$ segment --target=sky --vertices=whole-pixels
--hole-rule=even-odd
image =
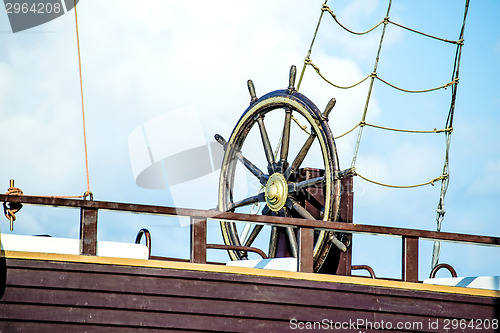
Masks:
[[[209,144],[217,132],[227,139],[250,100],[245,81],[252,78],[258,95],[287,87],[289,67],[296,64],[300,72],[320,14],[323,1],[169,1],[84,0],[77,5],[81,54],[90,183],[95,200],[209,209],[217,205],[218,170],[213,160],[209,174],[174,187],[175,177],[161,166],[163,158],[181,148]],[[47,23],[18,33],[12,33],[5,9],[0,14],[0,137],[4,151],[0,171],[0,180],[7,190],[10,178],[28,195],[82,195],[86,190],[86,182],[77,50],[74,11]],[[500,237],[500,171],[499,124],[500,30],[498,0],[472,1],[470,5],[465,32],[450,154],[450,183],[446,198],[443,231]],[[442,174],[446,141],[443,134],[407,134],[364,128],[356,164],[360,174],[381,182],[404,185],[426,182]],[[377,71],[382,79],[407,89],[427,89],[451,81],[455,46],[434,40],[388,25]],[[434,230],[440,184],[414,189],[388,189],[355,178],[354,223]],[[328,79],[343,86],[353,84],[372,72],[382,27],[364,36],[354,36],[343,30],[325,13],[310,57]],[[383,126],[420,130],[444,129],[451,98],[451,89],[422,94],[405,94],[376,81],[367,112],[367,122]],[[189,229],[183,219],[100,212],[98,240],[133,242],[139,229],[146,226],[152,232],[153,254],[187,258],[189,254]],[[410,2],[393,0],[390,15],[392,21],[451,40],[458,39],[465,2],[455,0]],[[338,100],[328,123],[336,137],[360,122],[368,89],[368,81],[350,90],[341,90],[328,85],[308,65],[300,89],[322,110],[332,96]],[[78,237],[79,211],[68,209],[26,206],[18,213],[14,234],[50,234],[55,237]],[[355,236],[353,244],[353,264],[371,264],[378,276],[401,277],[401,240],[397,237]],[[499,275],[500,249],[442,243],[440,261],[453,265],[460,276]],[[340,22],[355,31],[366,31],[386,16],[387,2],[381,0],[329,1]],[[152,180],[157,189],[138,187],[135,176],[148,166],[142,144],[149,145],[161,167]],[[357,131],[335,141],[342,170],[351,167]],[[420,280],[427,277],[430,270],[432,242],[420,241]],[[221,242],[220,229],[215,221],[209,223],[209,242]],[[227,261],[227,254],[211,249],[209,260]],[[6,218],[0,224],[2,233],[10,233]]]

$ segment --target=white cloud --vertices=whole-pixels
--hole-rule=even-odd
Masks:
[[[475,178],[469,186],[468,185],[467,194],[475,196],[478,195],[491,195],[491,196],[500,194],[500,158],[495,160],[489,160],[482,168],[481,172],[479,172],[479,176]]]

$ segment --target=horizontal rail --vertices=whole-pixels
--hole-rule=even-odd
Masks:
[[[414,237],[422,239],[435,240],[472,244],[495,246],[500,246],[500,237],[465,234],[414,229],[345,223],[284,217],[276,217],[209,210],[190,209],[148,205],[100,201],[55,198],[51,197],[6,195],[0,193],[0,202],[5,202],[62,207],[68,207],[86,209],[94,209],[158,215],[189,217],[239,222],[248,222],[274,225],[337,231],[341,232],[406,237]]]

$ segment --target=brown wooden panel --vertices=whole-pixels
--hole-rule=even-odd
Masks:
[[[311,289],[330,290],[335,290],[359,293],[369,293],[377,295],[383,295],[389,293],[393,296],[410,297],[417,297],[423,299],[427,299],[469,303],[491,305],[495,301],[490,297],[483,297],[468,295],[455,294],[418,291],[402,289],[360,285],[341,283],[334,283],[323,281],[313,281],[305,279],[294,279],[270,277],[250,275],[241,275],[207,271],[201,272],[197,271],[143,267],[118,266],[69,262],[57,262],[15,259],[8,259],[9,270],[16,268],[22,268],[56,272],[95,273],[149,277],[168,277],[186,280],[199,280],[202,275],[204,281],[231,282],[278,286],[282,287],[287,286]],[[373,280],[375,284],[377,280]]]
[[[154,328],[174,328],[190,330],[244,332],[282,332],[294,330],[293,323],[303,322],[331,323],[352,323],[356,329],[364,332],[372,328],[380,327],[389,329],[380,329],[375,331],[382,332],[391,331],[401,323],[418,324],[417,329],[408,329],[404,332],[437,332],[434,328],[429,326],[429,322],[434,322],[434,318],[425,318],[418,316],[411,316],[393,315],[374,312],[354,312],[346,310],[339,310],[334,313],[323,313],[305,308],[299,314],[280,320],[270,320],[265,318],[253,319],[240,316],[219,316],[199,314],[190,314],[169,312],[135,311],[128,311],[113,309],[51,306],[9,304],[0,304],[0,318],[7,318],[16,321],[50,323],[62,322],[66,324],[84,323],[107,326]],[[302,313],[316,313],[314,318],[306,318]],[[471,330],[465,329],[463,330],[454,330],[454,332],[466,332]],[[439,321],[439,327],[443,328],[444,320]],[[2,329],[5,321],[0,320],[0,329]],[[482,332],[494,332],[494,329],[485,330]]]
[[[201,272],[197,271],[173,269],[166,269],[147,267],[137,267],[93,264],[69,262],[57,262],[17,259],[8,259],[10,268],[24,268],[57,271],[80,272],[89,272],[137,276],[164,277],[177,278],[187,280],[191,279],[199,280],[202,273],[204,281],[236,281],[240,283],[246,283],[263,285],[286,286],[313,289],[346,291],[356,293],[364,293],[368,292],[377,295],[382,295],[390,293],[391,296],[410,297],[416,297],[420,299],[425,299],[438,300],[479,304],[492,305],[495,300],[490,297],[483,297],[468,295],[420,291],[415,294],[410,290],[396,288],[376,287],[364,286],[353,284],[334,283],[323,281],[313,281],[305,279],[294,279],[270,277],[250,275],[239,275],[207,271]],[[373,280],[375,284],[377,280]]]
[[[81,290],[65,290],[22,288],[11,287],[0,303],[10,304],[14,303],[33,304],[54,304],[62,306],[70,306],[100,308],[111,308],[147,311],[184,313],[193,314],[205,314],[225,316],[242,316],[252,318],[263,318],[279,320],[285,318],[289,318],[302,312],[303,308],[300,304],[290,305],[276,304],[271,301],[267,303],[254,303],[237,300],[226,300],[171,296],[158,296],[135,294],[120,294],[114,293],[92,292]],[[318,308],[319,314],[322,308]]]
[[[196,280],[175,278],[163,278],[143,276],[139,277],[135,276],[88,273],[84,276],[78,272],[47,271],[43,273],[25,270],[10,270],[9,283],[13,285],[32,287],[78,289],[116,293],[145,294],[152,296],[171,296],[218,300],[237,300],[247,302],[274,303],[289,305],[299,305],[311,307],[340,308],[397,313],[418,314],[424,316],[453,316],[457,318],[471,318],[479,316],[486,318],[492,316],[492,306],[482,306],[469,301],[465,303],[425,299],[420,298],[422,292],[407,292],[403,297],[394,295],[386,290],[382,292],[378,288],[357,286],[357,291],[305,288],[286,286],[269,285],[258,283],[242,283],[238,280],[240,276],[231,276],[235,281],[208,280],[202,279],[199,272]],[[348,285],[338,285],[339,288],[353,287]]]
[[[119,326],[121,327],[106,325],[95,325],[87,323],[73,324],[75,323],[53,322],[30,322],[8,321],[0,320],[0,332],[4,333],[17,332],[25,332],[48,333],[64,332],[71,333],[79,332],[94,333],[100,333],[104,332],[109,333],[154,333],[161,331],[160,329],[156,329],[139,327],[129,327]],[[169,329],[168,332],[186,332],[186,330],[177,330]]]
[[[246,332],[277,331],[282,332],[291,331],[290,320],[294,318],[302,322],[329,320],[344,322],[362,320],[373,323],[389,322],[394,326],[398,322],[422,322],[422,327],[417,332],[436,331],[424,325],[438,318],[498,318],[499,299],[461,295],[445,295],[436,293],[334,283],[253,276],[223,273],[136,267],[56,262],[38,262],[8,259],[7,289],[0,303],[0,331],[6,331],[6,325],[16,325],[5,320],[19,321],[19,325],[43,322],[43,328],[53,324],[53,332],[58,331],[59,320],[66,325],[86,323],[103,326],[105,332],[110,325],[126,328],[147,328],[156,329],[174,327],[179,329],[196,331],[223,330]],[[368,328],[362,327],[364,333]]]
[[[369,319],[374,320],[373,311],[384,312],[383,305],[378,309],[374,308],[363,311],[357,308],[355,313],[352,309],[339,307],[335,308],[304,306],[300,303],[293,305],[285,305],[274,303],[270,300],[266,303],[254,303],[237,300],[230,301],[211,299],[200,299],[177,297],[140,295],[134,294],[121,294],[68,290],[41,289],[29,288],[9,288],[1,302],[7,305],[15,303],[38,305],[51,305],[92,308],[96,310],[108,308],[115,308],[121,310],[131,310],[184,313],[193,315],[204,314],[215,316],[223,316],[253,318],[264,320],[275,320],[295,318],[304,321],[320,321],[326,318],[344,318],[344,320],[354,319]],[[386,313],[384,320],[422,321],[432,317],[413,314],[409,315]],[[415,307],[424,307],[424,303]],[[439,317],[439,311],[434,314]],[[413,303],[408,306],[416,306]]]
[[[215,286],[228,282],[239,282],[248,284],[277,286],[282,289],[287,286],[321,290],[322,291],[335,290],[359,293],[368,293],[378,295],[383,295],[389,292],[387,288],[302,280],[296,280],[220,273],[138,267],[84,264],[59,262],[37,262],[26,260],[9,260],[9,283],[15,285],[27,285],[52,286],[79,288],[80,273],[86,273],[87,278],[83,282],[86,288],[91,288],[91,284],[96,282],[92,277],[100,277],[103,281],[99,287],[104,290],[117,290],[128,291],[127,286],[133,286],[139,283],[139,290],[143,290],[141,281],[157,277],[166,277],[173,278],[175,283],[191,280],[197,281],[197,285],[207,283]],[[390,295],[395,296],[425,298],[440,300],[448,300],[456,302],[492,304],[492,299],[487,297],[477,297],[465,295],[454,295],[431,292],[417,292],[401,289],[390,289]],[[53,278],[45,278],[42,282],[38,282],[41,273],[18,272],[13,268],[25,265],[33,269],[37,267],[45,269],[39,269]],[[133,284],[125,283],[129,280],[134,280]],[[140,279],[133,278],[140,274]],[[115,285],[121,280],[120,286]],[[202,275],[204,281],[199,281]],[[210,280],[217,283],[212,284]],[[282,291],[280,288],[277,292]]]
[[[229,317],[175,313],[169,312],[132,311],[109,309],[99,309],[76,307],[26,305],[20,306],[1,303],[0,306],[0,316],[3,318],[15,318],[22,321],[51,322],[63,321],[68,323],[83,322],[96,325],[98,324],[131,327],[160,328],[171,328],[193,330],[236,332],[260,331],[269,332],[278,332],[289,326],[288,320],[279,321],[271,320],[264,321],[260,319],[251,319],[239,317]]]

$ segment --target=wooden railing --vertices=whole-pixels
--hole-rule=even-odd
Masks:
[[[0,202],[4,202],[76,208],[81,209],[80,230],[81,248],[79,252],[83,255],[96,255],[97,249],[97,223],[99,210],[116,211],[145,214],[186,217],[190,218],[191,239],[190,244],[190,261],[194,263],[206,263],[207,237],[207,220],[260,223],[297,228],[298,254],[298,271],[305,272],[313,272],[313,256],[314,230],[323,230],[350,233],[397,236],[401,237],[403,253],[402,260],[402,280],[412,282],[418,282],[418,248],[420,239],[435,240],[500,247],[500,238],[496,237],[401,228],[333,222],[282,217],[276,217],[204,210],[176,208],[172,207],[100,201],[67,199],[47,197],[7,195],[0,195]]]

